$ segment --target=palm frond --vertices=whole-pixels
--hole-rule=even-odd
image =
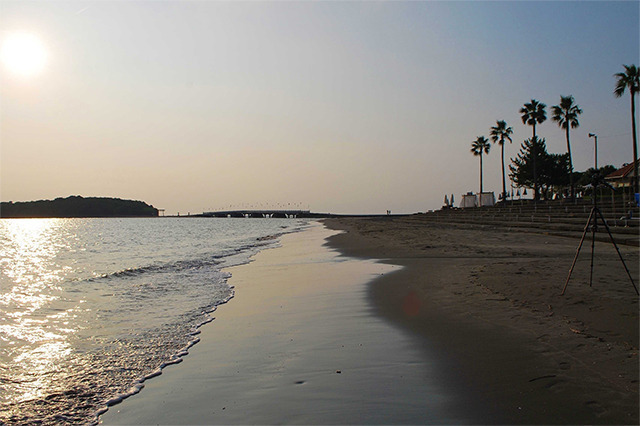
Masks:
[[[504,139],[508,139],[511,143],[512,141],[509,135],[513,134],[513,129],[507,125],[506,121],[502,120],[498,120],[496,123],[496,126],[491,127],[491,131],[490,135],[494,143],[499,143],[499,145],[504,145]]]
[[[540,102],[534,99],[532,99],[529,103],[525,103],[523,107],[520,111],[523,123],[533,126],[536,124],[540,124],[546,120],[546,104]]]
[[[625,71],[623,74],[622,72],[614,74],[614,76],[617,80],[615,89],[614,90],[614,95],[620,98],[628,87],[630,93],[632,97],[640,90],[640,74],[638,68],[634,65],[623,65]]]
[[[474,155],[479,156],[483,154],[483,152],[485,153],[489,153],[490,148],[490,144],[488,140],[483,136],[479,136],[471,143],[472,149],[471,147],[471,151]]]
[[[569,127],[575,128],[579,126],[578,115],[582,113],[582,111],[576,103],[575,105],[575,100],[572,95],[567,96],[561,96],[560,104],[551,107],[552,116],[551,120],[557,122],[561,128],[566,129]]]
[[[617,85],[616,86],[614,90],[614,95],[617,97],[621,97],[624,93],[626,89],[627,86],[625,77],[623,73],[618,73],[614,76],[618,77]]]

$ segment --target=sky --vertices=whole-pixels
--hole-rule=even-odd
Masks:
[[[582,112],[579,128],[571,130],[573,165],[579,172],[593,166],[593,140],[587,133],[598,133],[598,162],[618,167],[632,160],[630,95],[614,98],[615,73],[623,71],[623,64],[640,64],[640,3],[607,1],[417,1],[413,2],[237,1],[0,1],[0,44],[17,33],[29,34],[42,43],[41,67],[32,73],[13,71],[10,58],[0,66],[0,200],[13,202],[82,195],[142,200],[175,215],[231,208],[299,207],[317,212],[346,213],[412,213],[441,208],[445,194],[453,194],[457,205],[463,193],[479,191],[479,159],[470,153],[471,142],[479,136],[487,136],[498,119],[513,127],[513,143],[505,146],[506,162],[517,155],[522,141],[531,136],[531,128],[522,124],[519,109],[533,98],[550,106],[559,104],[561,95],[573,95]],[[500,147],[494,144],[484,160],[484,189],[501,193]],[[537,135],[546,139],[549,152],[566,153],[565,131],[550,119],[537,127]]]

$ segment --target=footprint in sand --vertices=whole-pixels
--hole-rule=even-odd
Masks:
[[[529,382],[533,382],[541,380],[551,379],[556,377],[556,375],[543,375],[545,376],[536,377],[529,380]]]
[[[551,380],[545,384],[545,388],[548,389],[550,389],[560,384],[565,383],[565,381],[560,379],[553,379]]]
[[[599,403],[596,401],[586,401],[586,406],[590,408],[597,416],[601,416],[606,413],[607,410]]]
[[[544,384],[544,388],[549,389],[550,389],[559,384],[561,384],[565,382],[565,380],[560,379],[554,374],[550,375],[547,375],[534,378],[529,380],[529,382],[535,382],[540,381]]]
[[[549,337],[549,335],[547,334],[543,334],[539,336],[535,339],[542,341],[543,342],[547,342]]]

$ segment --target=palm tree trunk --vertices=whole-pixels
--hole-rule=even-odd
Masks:
[[[634,99],[635,93],[630,91],[631,97],[632,126],[633,148],[634,173],[634,183],[633,181],[634,194],[639,192],[638,183],[638,165],[637,158],[638,160],[637,147],[637,140],[635,115],[635,103]]]
[[[538,200],[538,182],[537,178],[536,157],[536,144],[537,140],[536,135],[536,131],[535,122],[532,127],[533,127],[532,151],[533,161],[533,169],[534,191],[534,202]]]
[[[534,201],[538,201],[538,184],[537,179],[536,158],[536,150],[535,143],[532,148],[533,162],[533,170],[534,190]]]
[[[483,189],[483,168],[482,155],[482,151],[480,154],[480,202],[481,200]]]
[[[501,148],[501,152],[502,172],[502,182],[503,190],[502,194],[503,194],[502,198],[505,203],[506,201],[506,185],[505,174],[504,153],[504,140],[505,139],[501,138],[501,143],[502,141]]]
[[[569,123],[567,123],[566,132],[567,147],[567,151],[569,155],[570,186],[570,190],[571,198],[572,200],[574,197],[575,192],[574,191],[573,174],[572,157],[570,143],[570,136]]]

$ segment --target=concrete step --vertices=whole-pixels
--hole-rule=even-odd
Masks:
[[[461,225],[483,226],[509,229],[522,231],[564,236],[575,238],[580,238],[583,234],[586,223],[586,219],[580,223],[556,223],[523,221],[489,220],[485,218],[461,217],[439,217],[427,215],[424,215],[425,221],[440,223],[445,223]],[[637,227],[631,227],[613,226],[609,223],[611,233],[616,243],[625,245],[640,246],[640,234]],[[596,235],[596,241],[610,241],[609,236],[601,222],[598,222],[599,226]],[[589,230],[587,235],[591,236],[591,231]]]
[[[466,219],[478,221],[492,221],[515,222],[529,222],[534,223],[538,222],[547,223],[559,223],[583,225],[589,220],[589,214],[576,216],[538,214],[506,214],[502,215],[496,214],[490,214],[451,215],[435,215],[434,218],[440,218],[444,220],[464,220]],[[628,219],[624,217],[619,217],[611,215],[603,215],[608,225],[612,227],[621,227],[640,228],[640,218],[636,218]]]

